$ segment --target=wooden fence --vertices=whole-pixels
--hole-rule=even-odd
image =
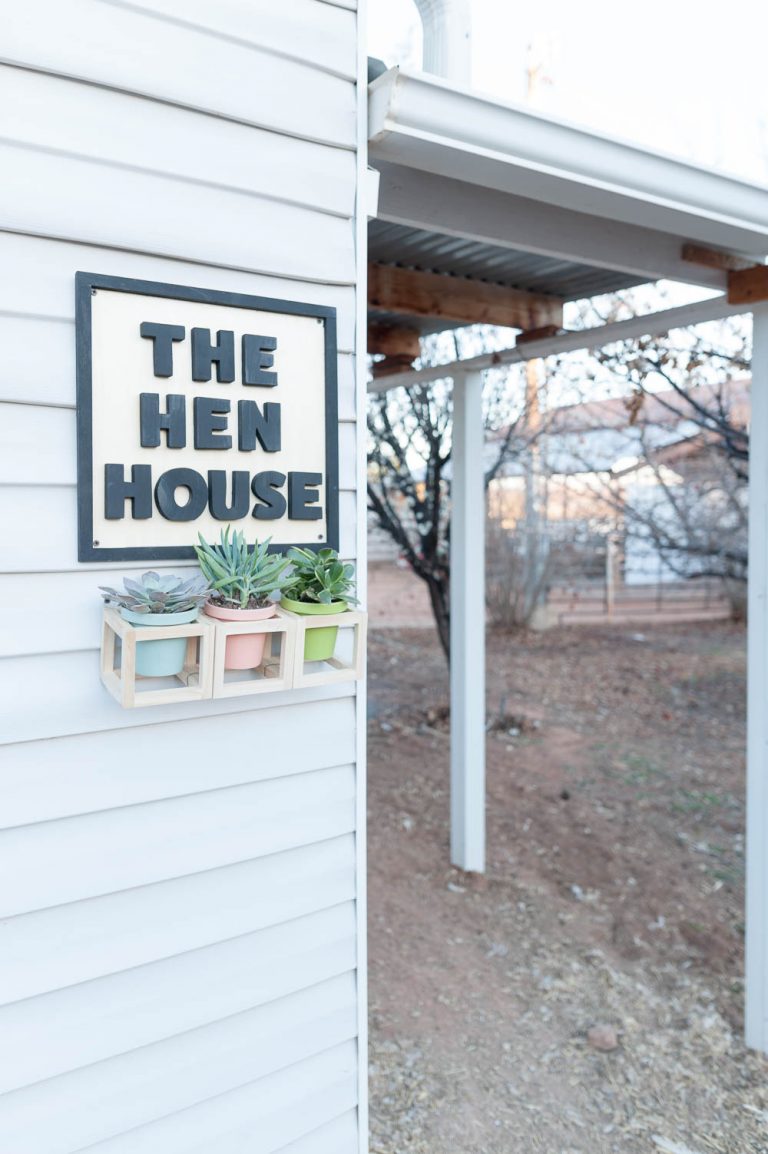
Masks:
[[[564,625],[626,623],[648,624],[679,623],[729,619],[731,607],[721,582],[697,580],[636,585],[617,584],[612,587],[608,582],[598,580],[577,582],[550,587],[546,602],[546,615],[550,623]]]

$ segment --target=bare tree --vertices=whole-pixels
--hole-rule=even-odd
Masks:
[[[392,539],[411,569],[426,584],[440,642],[446,657],[450,661],[450,529],[452,389],[447,381],[437,381],[375,394],[368,399],[368,503],[379,524]],[[525,380],[519,368],[495,370],[487,375],[484,403],[485,429],[498,435],[486,440],[485,481],[486,488],[511,454],[522,451],[521,425],[525,403]],[[503,337],[494,338],[485,328],[429,338],[423,342],[422,364],[469,356],[505,343]]]
[[[749,372],[751,361],[751,334],[749,325],[741,317],[700,327],[672,332],[663,337],[645,337],[638,340],[611,345],[594,353],[597,364],[625,383],[630,424],[637,424],[644,416],[646,398],[653,397],[665,407],[670,418],[692,422],[705,436],[708,442],[727,459],[736,476],[745,482],[748,477],[749,442],[747,415],[730,385],[733,380]],[[613,310],[626,311],[626,302],[619,296]],[[668,392],[659,395],[665,385]]]
[[[640,465],[633,470],[632,480],[620,473],[612,478],[612,491],[618,495],[628,533],[637,541],[649,543],[671,572],[680,577],[717,577],[729,582],[744,582],[747,575],[747,488],[742,461],[735,467],[734,458],[724,453],[717,442],[698,435],[661,450],[650,446],[642,435]]]
[[[625,457],[633,461],[610,469],[590,451],[590,437],[583,437],[580,452],[583,467],[599,478],[603,498],[621,514],[629,537],[647,544],[672,572],[680,577],[715,576],[731,583],[747,579],[747,487],[749,467],[749,394],[744,378],[750,366],[750,329],[740,318],[656,337],[616,343],[575,364],[560,360],[554,372],[573,382],[577,377],[583,397],[593,397],[605,383],[621,395],[624,414]],[[606,323],[635,313],[632,294],[585,305],[581,318],[584,324]]]
[[[746,489],[749,462],[748,395],[742,381],[750,363],[750,330],[744,322],[736,320],[610,345],[596,353],[548,362],[549,400],[580,399],[587,410],[596,397],[609,393],[623,410],[615,428],[623,431],[626,447],[608,462],[591,456],[591,442],[576,428],[570,453],[573,469],[590,475],[589,490],[613,527],[620,520],[633,541],[643,543],[677,576],[719,576],[732,585],[746,578]],[[450,384],[440,381],[375,395],[369,400],[368,506],[416,575],[426,583],[441,645],[450,658],[450,510],[452,401]],[[551,446],[562,433],[558,408],[551,406],[532,423],[524,367],[515,366],[488,372],[485,397],[486,450],[485,477],[486,487],[512,459],[527,454],[538,436],[547,436]],[[509,346],[508,331],[477,327],[424,340],[422,363],[433,364]],[[639,293],[627,293],[584,304],[579,321],[588,328],[642,312]],[[633,458],[631,465],[615,463],[621,457]],[[662,303],[654,289],[653,308]]]

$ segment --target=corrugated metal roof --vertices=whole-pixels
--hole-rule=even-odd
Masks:
[[[537,255],[532,253],[477,242],[472,240],[380,221],[374,220],[369,223],[369,259],[373,262],[474,278],[524,290],[553,295],[568,300],[576,300],[616,291],[645,282],[642,278],[626,273]]]

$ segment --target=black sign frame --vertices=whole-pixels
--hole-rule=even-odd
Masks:
[[[197,558],[193,546],[101,547],[94,537],[93,521],[92,338],[92,297],[99,289],[253,310],[320,318],[324,325],[325,420],[325,490],[326,540],[303,543],[297,547],[309,549],[339,548],[339,455],[336,308],[312,304],[167,283],[112,276],[79,271],[75,273],[76,327],[78,560],[82,562],[159,561]],[[270,552],[283,552],[292,546],[286,543],[270,545]]]

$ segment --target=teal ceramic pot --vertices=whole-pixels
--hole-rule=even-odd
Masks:
[[[143,676],[152,677],[172,676],[181,672],[184,666],[189,637],[183,637],[141,641],[136,644],[136,673]],[[142,614],[121,608],[120,613],[124,620],[137,627],[166,627],[191,623],[197,619],[198,612],[196,608],[179,613],[163,614]]]
[[[326,628],[306,629],[304,656],[304,661],[328,661],[334,654],[339,627],[334,626]],[[329,604],[298,602],[283,596],[281,603],[282,607],[289,612],[305,616],[334,615],[346,612],[348,608],[347,602],[340,601]]]

